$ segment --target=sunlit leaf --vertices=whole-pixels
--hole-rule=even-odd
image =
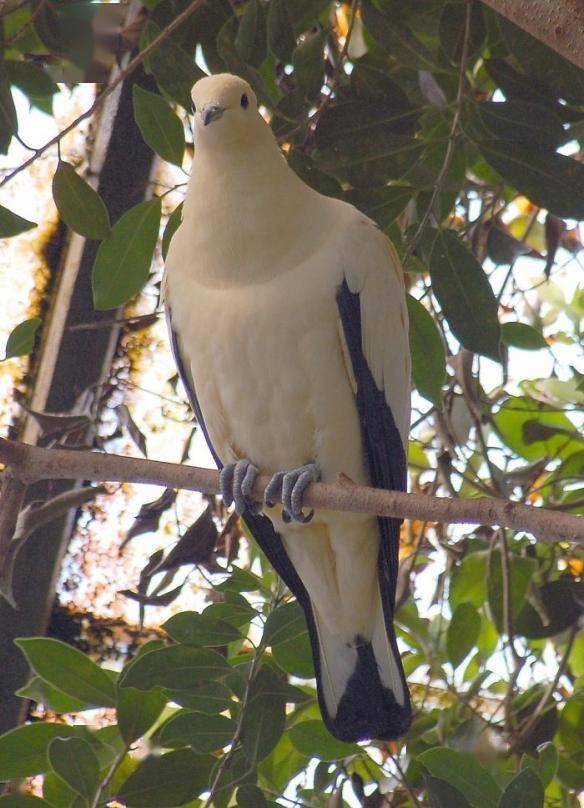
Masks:
[[[409,337],[412,356],[412,372],[414,383],[419,393],[437,406],[441,408],[441,389],[446,379],[445,352],[443,340],[433,319],[425,307],[410,295],[406,297],[409,319]]]
[[[12,237],[36,227],[36,223],[19,216],[8,209],[0,205],[0,238],[5,238]]]
[[[457,607],[453,614],[447,633],[447,647],[448,657],[455,669],[462,662],[475,645],[480,631],[481,619],[476,607],[471,602],[462,602]]]
[[[538,350],[548,346],[542,334],[532,326],[519,322],[508,322],[501,325],[501,337],[503,344],[524,350]]]
[[[13,357],[25,355],[31,352],[34,346],[36,334],[42,322],[40,318],[34,317],[23,322],[18,325],[11,331],[6,344],[5,355],[5,359]]]
[[[340,741],[333,737],[328,731],[322,721],[316,720],[298,722],[291,728],[289,733],[292,744],[300,753],[309,757],[317,757],[323,760],[339,760],[355,754],[360,750],[358,746]]]

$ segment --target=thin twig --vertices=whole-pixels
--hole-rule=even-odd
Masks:
[[[428,206],[410,243],[402,261],[404,265],[414,252],[421,236],[430,218],[433,214],[436,202],[441,191],[443,183],[450,166],[454,153],[462,111],[462,105],[464,93],[464,86],[470,36],[470,27],[472,4],[471,0],[467,0],[463,39],[457,94],[455,102],[455,111],[448,139],[447,147],[443,163],[437,178]]]
[[[545,542],[564,541],[584,544],[584,517],[497,498],[458,499],[392,491],[345,483],[330,484],[312,483],[305,491],[304,503],[310,507],[398,518],[410,518],[447,523],[493,525],[529,532]],[[172,463],[79,450],[49,449],[24,444],[0,438],[0,462],[10,466],[12,475],[26,483],[41,479],[71,479],[152,484],[167,487],[198,491],[214,495],[219,492],[219,475],[217,471]],[[254,500],[260,503],[271,477],[262,475],[256,479],[253,491]]]
[[[34,154],[11,172],[0,182],[0,189],[15,176],[33,163],[48,149],[52,146],[59,143],[64,136],[73,130],[84,120],[91,116],[111,93],[130,75],[179,27],[203,4],[206,0],[193,0],[188,6],[140,52],[129,63],[116,77],[95,99],[91,106],[56,135],[36,150]]]

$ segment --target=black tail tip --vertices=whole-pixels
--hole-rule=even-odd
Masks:
[[[411,707],[404,677],[404,689],[407,697],[404,705],[399,704],[391,690],[383,686],[380,679],[377,665],[371,644],[362,639],[357,645],[358,655],[358,662],[354,672],[350,678],[334,719],[328,716],[326,722],[331,733],[341,740],[351,742],[370,740],[395,740],[407,733],[411,723]]]

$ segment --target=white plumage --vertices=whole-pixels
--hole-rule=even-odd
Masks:
[[[287,165],[267,124],[259,114],[253,90],[240,78],[223,75],[205,78],[196,84],[192,93],[197,111],[195,156],[181,224],[172,241],[166,263],[165,298],[182,376],[206,429],[208,440],[223,465],[246,457],[266,475],[315,461],[325,482],[334,482],[341,471],[357,483],[373,482],[363,443],[363,414],[358,411],[355,394],[360,383],[339,311],[338,294],[344,280],[350,292],[359,295],[363,354],[377,387],[382,390],[405,450],[409,425],[410,367],[403,279],[398,257],[388,240],[367,217],[345,202],[322,196],[302,182]],[[306,589],[318,640],[319,685],[325,720],[339,737],[372,736],[394,737],[402,732],[410,702],[394,640],[388,641],[387,609],[384,617],[378,579],[379,527],[377,518],[321,510],[310,524],[284,523],[279,507],[266,511],[282,541],[287,555]],[[362,643],[371,644],[381,685],[389,690],[404,713],[401,726],[375,729],[371,717],[354,720],[352,708],[338,708],[356,671]]]

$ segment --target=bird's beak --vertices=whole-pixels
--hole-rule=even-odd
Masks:
[[[215,104],[206,104],[202,107],[201,114],[201,118],[203,122],[204,126],[206,126],[210,123],[221,118],[225,110],[225,108]]]

